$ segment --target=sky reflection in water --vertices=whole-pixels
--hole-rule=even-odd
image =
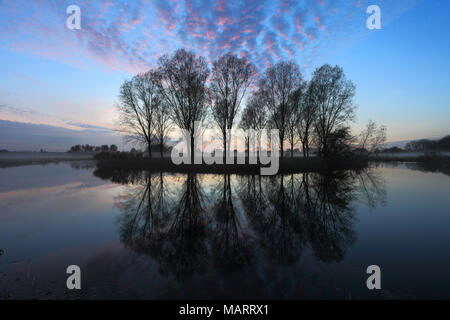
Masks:
[[[343,171],[326,174],[313,173],[266,177],[243,175],[194,175],[122,171],[108,172],[95,169],[89,162],[0,168],[0,247],[5,252],[0,258],[0,298],[11,298],[314,298],[450,298],[450,247],[450,181],[448,173],[410,165],[385,166],[357,172]],[[70,263],[82,267],[82,292],[69,292],[65,286],[65,269]],[[382,272],[382,290],[377,292],[366,290],[366,267],[372,264],[380,265]]]

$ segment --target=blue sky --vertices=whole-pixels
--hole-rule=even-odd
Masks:
[[[0,115],[0,119],[52,125],[79,130],[94,126],[113,128],[116,117],[114,108],[121,83],[134,74],[155,66],[158,57],[183,46],[204,56],[211,61],[227,51],[248,57],[261,73],[269,65],[283,59],[292,59],[300,65],[305,78],[309,79],[311,72],[324,63],[339,64],[357,87],[355,102],[358,106],[357,115],[353,128],[356,134],[369,119],[388,126],[388,141],[406,140],[427,137],[439,137],[450,133],[450,22],[447,16],[450,11],[450,2],[445,0],[339,1],[335,0],[229,1],[115,1],[111,0],[93,1],[10,1],[0,0]],[[79,5],[82,13],[81,30],[68,30],[65,25],[67,7],[71,4]],[[367,30],[366,25],[366,8],[374,3],[381,8],[381,30]]]

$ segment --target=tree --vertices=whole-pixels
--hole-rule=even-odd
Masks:
[[[249,106],[248,102],[247,105],[244,109],[242,114],[241,119],[239,126],[242,129],[247,130],[252,129],[252,123],[254,115],[253,112]],[[249,140],[249,136],[247,135],[246,134],[245,140],[245,144],[248,154],[250,151]]]
[[[121,130],[127,134],[126,139],[129,141],[136,142],[145,145],[149,151],[149,157],[151,157],[151,146],[154,128],[153,129],[154,119],[154,112],[159,105],[161,100],[158,89],[156,79],[156,75],[154,71],[136,75],[130,80],[125,81],[121,87],[119,97],[120,102],[117,107],[119,114],[119,123]]]
[[[294,146],[298,141],[299,139],[296,127],[298,122],[299,114],[298,106],[294,101],[294,93],[289,104],[289,114],[290,114],[287,120],[286,127],[286,136],[288,144],[290,149],[291,157],[292,159],[293,155]]]
[[[437,141],[430,140],[426,139],[417,140],[408,142],[405,146],[405,150],[410,151],[430,151],[434,150],[441,151],[446,151],[450,150],[450,136],[446,136],[441,139]]]
[[[74,145],[76,146],[72,146],[70,150],[70,152],[81,152],[81,146],[79,145]]]
[[[372,153],[380,149],[385,143],[387,138],[386,135],[386,127],[382,126],[378,127],[375,122],[369,121],[364,130],[360,133],[358,146],[361,154],[365,149],[368,153]]]
[[[189,52],[183,49],[179,49],[172,56],[166,55],[162,56],[158,62],[159,67],[158,78],[159,88],[170,113],[173,122],[188,133],[190,140],[188,142],[191,159],[191,163],[194,163],[195,140],[196,126],[196,122],[203,122],[207,114],[208,94],[208,90],[206,86],[206,81],[209,75],[209,69],[206,61],[202,56],[197,57],[193,52]]]
[[[355,141],[355,137],[351,135],[350,131],[350,127],[340,127],[331,133],[327,138],[327,147],[326,154],[320,154],[329,158],[333,158],[348,155],[351,153],[352,145]]]
[[[161,158],[163,158],[163,151],[168,135],[172,129],[172,124],[168,110],[167,106],[163,102],[155,109],[154,122],[154,132],[156,140],[159,145],[160,149]]]
[[[310,144],[312,143],[313,137],[314,131],[313,133],[314,124],[317,114],[317,104],[314,100],[315,96],[313,92],[313,87],[310,82],[309,84],[299,88],[294,95],[294,104],[296,104],[297,114],[295,126],[298,137],[302,145],[302,150],[304,158],[309,157],[310,149]]]
[[[230,131],[232,130],[234,120],[239,110],[241,102],[245,95],[248,88],[252,81],[253,67],[246,58],[239,58],[235,55],[229,53],[222,56],[213,63],[212,77],[210,86],[212,97],[212,115],[214,120],[218,126],[222,135],[224,152],[224,164],[225,162],[226,154],[229,154]]]
[[[293,62],[287,62],[281,61],[267,70],[260,82],[259,86],[262,91],[271,119],[271,123],[279,130],[279,142],[281,150],[281,157],[283,157],[284,149],[283,145],[286,137],[286,130],[292,115],[291,110],[292,94],[302,85],[303,81],[298,65]]]
[[[268,122],[267,109],[264,103],[261,91],[257,91],[252,95],[250,96],[244,109],[241,118],[240,127],[245,130],[251,129],[255,130],[257,135],[256,137],[258,145],[258,151],[260,151],[261,145],[261,130],[265,128]],[[248,137],[247,138],[247,150],[250,151]]]
[[[405,149],[408,151],[424,151],[428,149],[432,142],[433,141],[431,141],[427,139],[420,139],[422,140],[417,140],[408,142],[405,146]]]
[[[302,113],[305,92],[305,84],[303,81],[300,85],[291,95],[288,106],[289,110],[288,112],[289,114],[287,122],[286,132],[287,140],[289,144],[291,153],[291,157],[293,157],[294,146],[299,140],[302,141],[300,138],[300,133],[303,133],[299,129],[303,115]]]
[[[446,150],[446,151],[450,150],[450,135],[442,138],[437,142],[437,148],[440,150]]]
[[[82,152],[92,152],[94,148],[94,146],[91,146],[88,144],[84,145],[80,145],[82,146],[80,147]]]
[[[118,147],[116,145],[112,144],[111,146],[110,144],[110,151],[113,152],[117,152],[118,151]]]
[[[337,66],[333,67],[327,64],[315,70],[311,81],[313,100],[316,105],[317,110],[316,119],[314,124],[319,154],[325,157],[332,154],[328,143],[337,137],[331,137],[336,131],[345,128],[348,121],[353,120],[354,114],[354,108],[353,99],[355,92],[355,86],[351,81],[347,80],[341,67]]]

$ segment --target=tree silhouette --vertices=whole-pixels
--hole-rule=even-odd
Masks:
[[[333,67],[326,64],[314,71],[310,85],[310,90],[314,97],[312,101],[316,104],[315,130],[317,146],[321,155],[327,157],[331,154],[330,144],[334,142],[340,137],[344,137],[345,132],[344,129],[348,121],[352,120],[354,116],[354,109],[353,98],[355,94],[355,87],[353,83],[346,78],[342,68],[338,66]]]
[[[151,146],[154,135],[154,117],[155,111],[161,103],[161,97],[158,90],[155,72],[151,71],[145,73],[136,75],[130,80],[125,81],[121,86],[117,108],[119,115],[119,121],[120,131],[124,133],[127,141],[141,144],[146,146],[149,152],[149,157],[151,157]]]
[[[186,131],[189,137],[185,137],[190,145],[189,151],[192,165],[194,162],[194,155],[195,147],[194,142],[196,131],[196,122],[202,123],[207,114],[207,109],[209,102],[209,93],[206,85],[206,81],[209,75],[209,69],[206,60],[202,57],[197,57],[193,52],[189,52],[183,49],[179,49],[172,55],[163,55],[158,62],[158,84],[169,113],[173,121],[181,129]]]
[[[225,54],[213,63],[212,75],[210,87],[212,96],[212,104],[211,108],[213,118],[220,130],[222,137],[224,149],[224,164],[226,161],[226,155],[229,154],[230,140],[230,132],[233,126],[234,120],[239,110],[241,102],[245,96],[248,88],[252,81],[252,77],[254,70],[253,66],[248,61],[245,57],[241,58],[231,54]]]
[[[279,129],[279,146],[281,150],[281,159],[284,155],[284,142],[286,138],[286,131],[291,118],[293,116],[292,107],[292,97],[295,91],[302,85],[303,81],[298,65],[293,62],[288,62],[282,61],[268,68],[259,82],[259,88],[261,91],[270,114],[270,119],[275,129]]]

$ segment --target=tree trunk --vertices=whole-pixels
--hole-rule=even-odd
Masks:
[[[194,133],[191,133],[191,144],[190,148],[191,152],[191,163],[193,166],[194,162],[194,154],[195,150],[194,139]]]
[[[309,159],[309,145],[308,138],[305,143],[306,153],[306,155]]]
[[[160,143],[160,150],[161,158],[163,158],[163,155],[164,143]]]
[[[225,141],[226,147],[226,151],[228,152],[225,154],[233,158],[233,164],[235,160],[234,149],[233,152],[230,152],[231,138],[231,128],[227,128],[229,129],[226,129],[226,136],[225,134],[226,139]]]
[[[223,164],[226,164],[227,149],[227,145],[226,141],[227,139],[226,134],[224,134],[223,149]]]
[[[244,150],[246,161],[245,163],[248,164],[250,164],[250,157],[249,142],[249,138],[246,138],[246,147],[247,151]]]
[[[151,142],[147,142],[148,146],[149,158],[153,157],[151,155]]]
[[[260,163],[260,159],[261,145],[261,137],[259,133],[258,132],[257,141],[257,153],[256,151],[257,157],[257,161],[258,165]]]
[[[284,148],[283,143],[284,139],[280,139],[280,143],[281,155],[281,159],[283,159],[284,155]]]
[[[281,155],[281,159],[285,158],[284,157],[284,144],[285,136],[285,132],[280,131],[280,137],[279,135],[280,143]]]

